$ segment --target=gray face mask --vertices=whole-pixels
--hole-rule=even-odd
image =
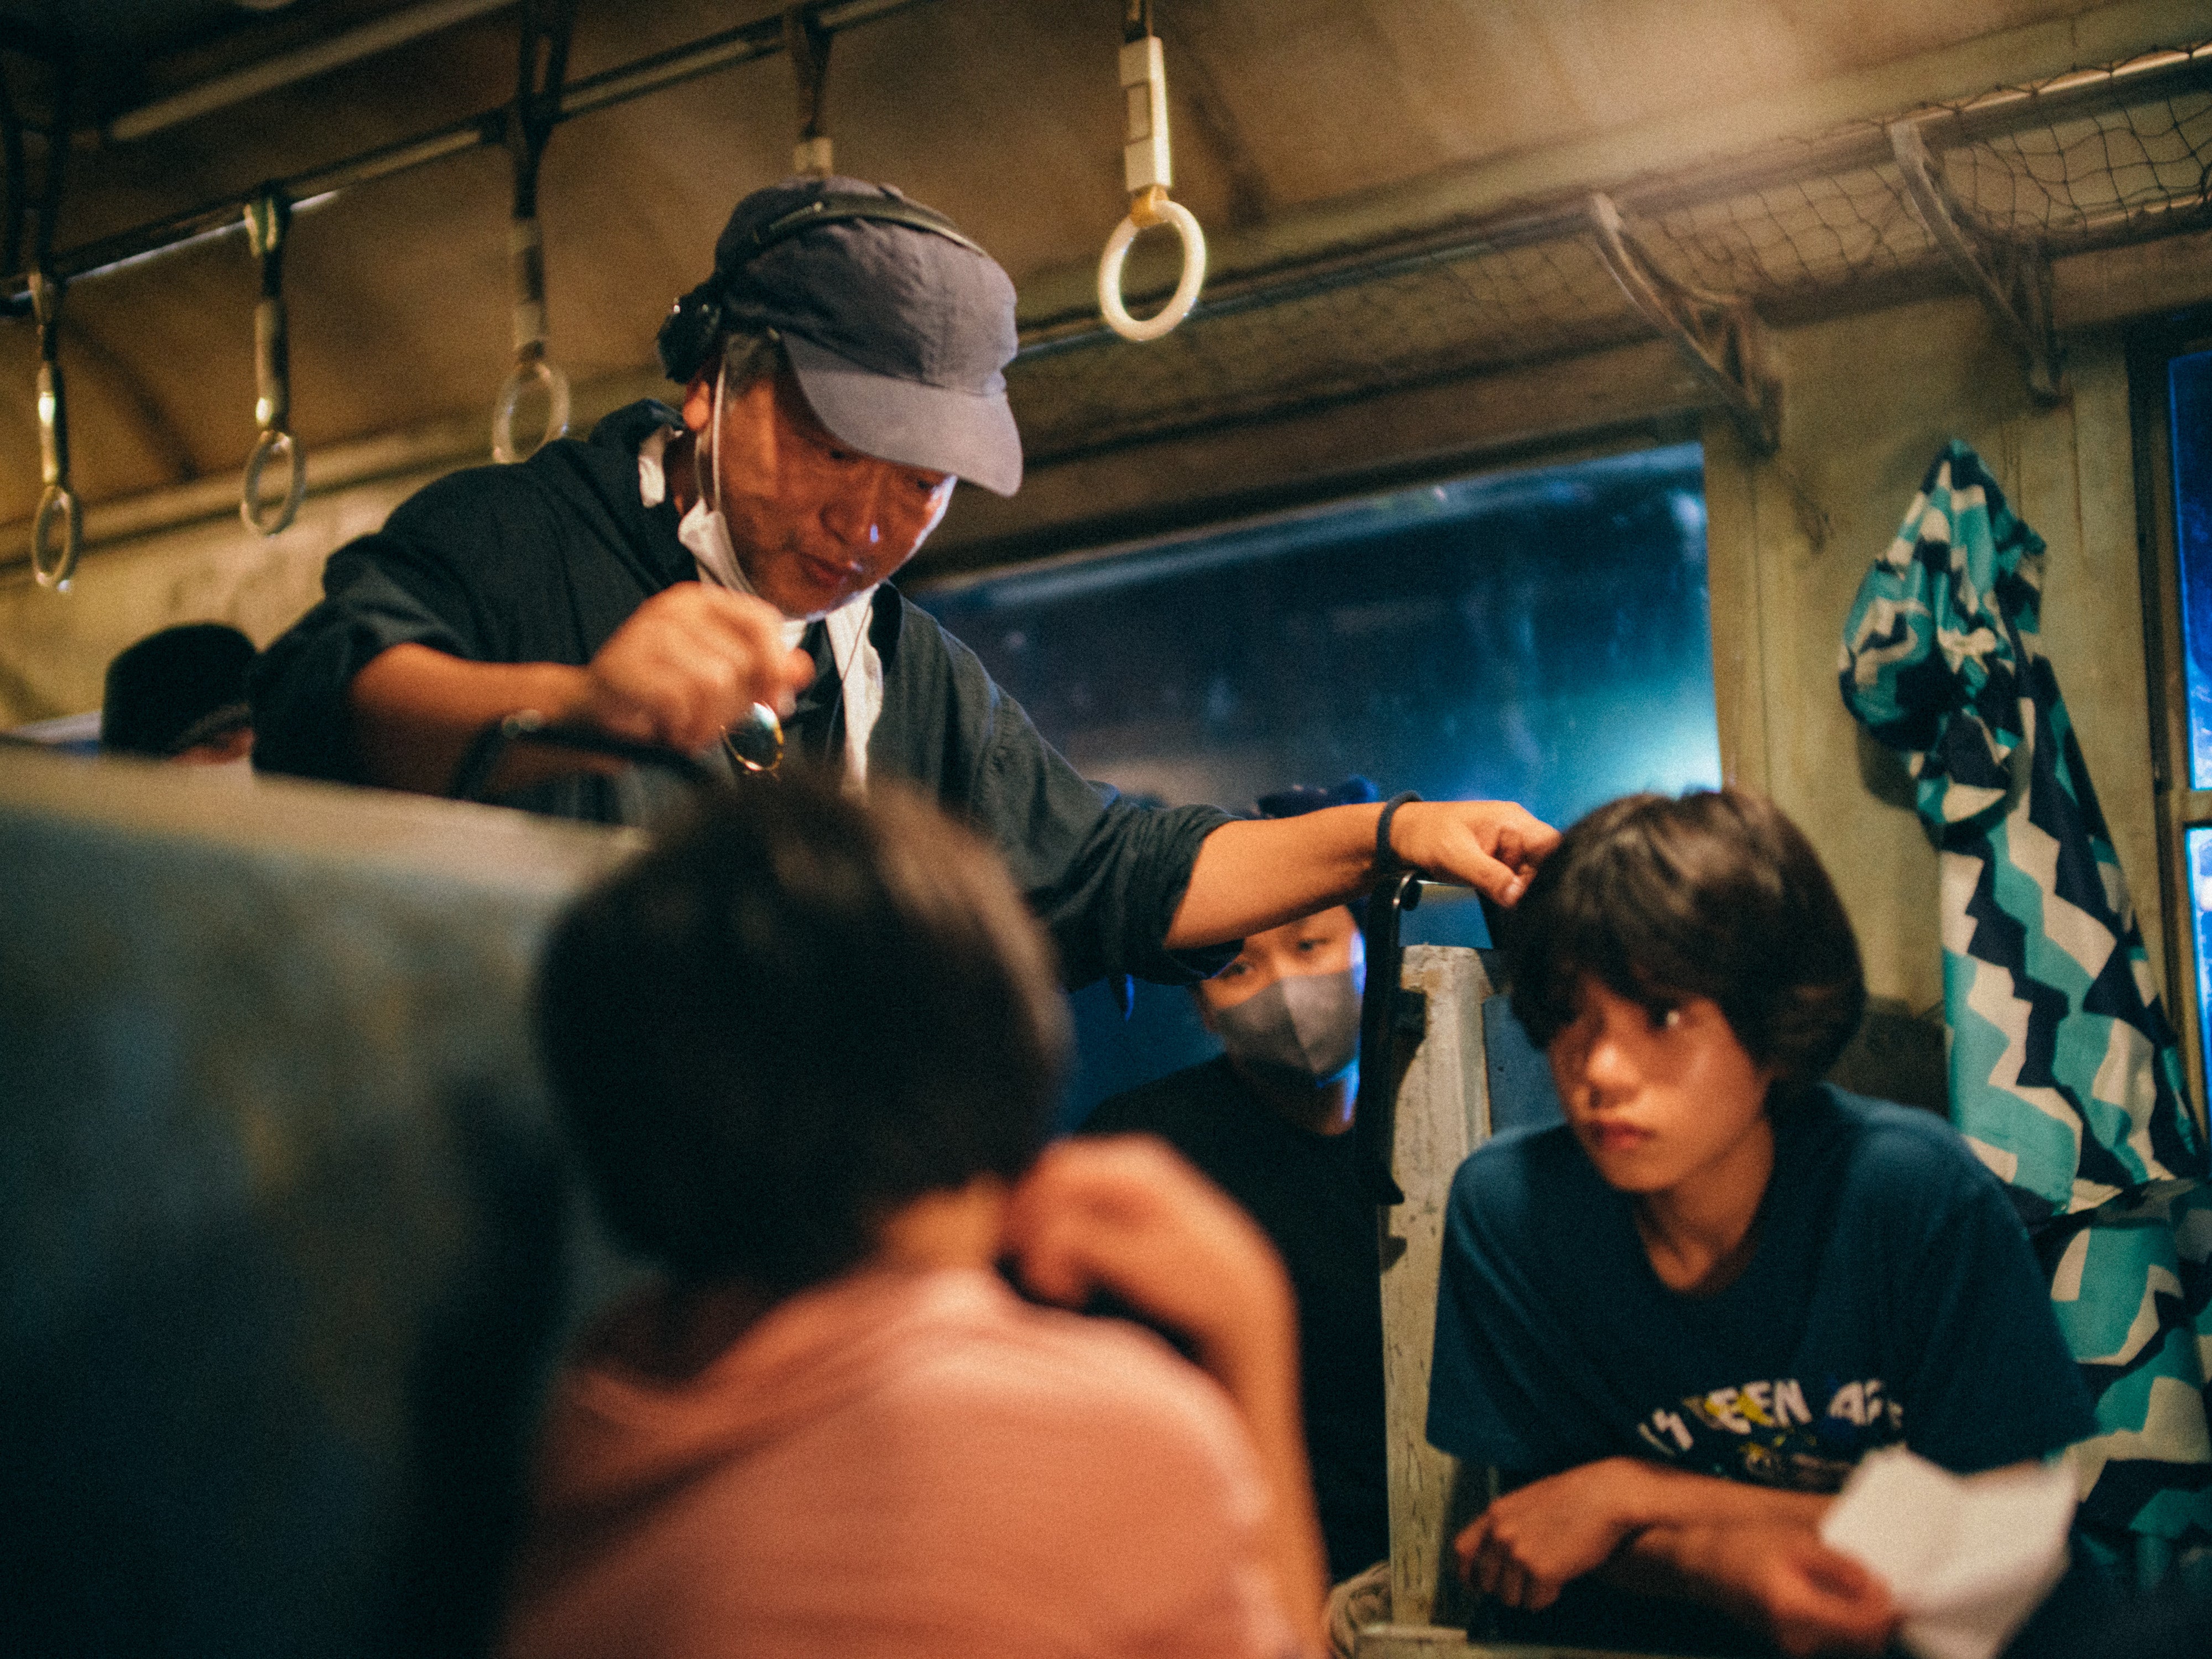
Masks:
[[[1364,972],[1357,967],[1339,973],[1281,978],[1240,1003],[1215,1011],[1213,1018],[1225,1048],[1234,1060],[1255,1070],[1312,1084],[1328,1083],[1345,1074],[1357,1058]]]

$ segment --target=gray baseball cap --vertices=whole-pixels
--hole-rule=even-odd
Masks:
[[[1006,396],[1005,367],[1017,350],[1014,286],[1000,265],[944,217],[884,185],[836,177],[788,179],[747,195],[738,205],[716,245],[714,275],[678,303],[661,334],[662,361],[673,378],[688,379],[720,330],[778,333],[795,377],[818,420],[838,439],[873,457],[965,477],[1004,496],[1016,492],[1023,473],[1019,438]]]

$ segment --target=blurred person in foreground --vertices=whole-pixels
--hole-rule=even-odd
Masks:
[[[607,1321],[563,1373],[544,1433],[535,1505],[503,1642],[508,1659],[568,1655],[1304,1655],[1316,1644],[1324,1571],[1298,1425],[1293,1308],[1283,1270],[1256,1227],[1159,1142],[1139,1138],[1043,1147],[1067,1036],[1048,945],[984,845],[896,786],[857,802],[827,779],[796,777],[726,797],[577,907],[556,931],[541,977],[540,1030],[556,1092],[599,1206],[616,1236],[659,1267],[660,1281]],[[1147,1331],[1024,1302],[1006,1281],[1070,1307],[1106,1291],[1190,1343],[1193,1366]]]

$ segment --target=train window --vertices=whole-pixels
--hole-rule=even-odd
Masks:
[[[2168,363],[2167,386],[2172,454],[2174,527],[2179,569],[2191,788],[2212,789],[2212,350],[2177,356]]]
[[[1322,508],[918,588],[914,596],[969,645],[1078,769],[1142,798],[1240,807],[1266,791],[1364,773],[1386,792],[1517,799],[1555,823],[1634,788],[1680,789],[1719,781],[1706,575],[1702,453],[1693,443],[1396,490]],[[1077,999],[1082,1053],[1071,1110],[1210,1051],[1179,994],[1144,988],[1136,1019],[1124,1028],[1103,991]],[[1407,932],[1417,941],[1485,944],[1479,907],[1433,890]]]
[[[2183,1030],[2192,1097],[2204,1100],[2212,1018],[2212,315],[2200,312],[2146,328],[2131,343],[2139,506],[2144,532],[2144,580],[2151,622],[2149,644],[2162,890],[2166,922],[2168,1005]]]
[[[2185,830],[2185,863],[2189,876],[2194,938],[2194,967],[2197,988],[2197,1012],[2199,1032],[2212,1030],[2212,828],[2193,828]]]

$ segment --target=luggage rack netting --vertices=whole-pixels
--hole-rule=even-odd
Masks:
[[[2203,84],[2143,103],[2126,102],[2124,85],[2108,83],[2108,104],[2087,108],[2078,117],[2003,132],[1946,155],[1949,181],[1985,222],[2012,234],[2039,234],[2059,249],[2142,234],[2161,234],[2176,216],[2200,223],[2212,198],[2212,84]]]
[[[1927,137],[1942,187],[1965,222],[1993,238],[2036,241],[2050,255],[2156,236],[2212,222],[2212,54],[2201,48],[2174,70],[2192,70],[2199,84],[2138,99],[2121,67],[1935,109],[1913,112]],[[1910,271],[1936,258],[1934,243],[1911,207],[1883,126],[1871,122],[1823,140],[1796,145],[1799,163],[1775,182],[1661,209],[1636,227],[1650,246],[1680,258],[1683,279],[1765,302]],[[1961,142],[1946,135],[1954,125],[1971,130]],[[1637,191],[1621,192],[1632,217]]]
[[[1011,378],[1033,456],[1042,461],[1424,380],[1460,377],[1651,335],[1598,254],[1584,198],[1525,204],[1322,269],[1222,284],[1172,336],[1139,347],[1061,331],[1028,344]],[[2212,227],[2212,42],[1904,112],[1924,139],[1935,179],[1960,224],[1994,244],[2029,243],[2048,258]],[[1609,191],[1636,247],[1680,288],[1745,301],[1772,317],[1806,316],[1907,291],[1956,292],[1956,280],[1910,198],[1887,123],[1869,121],[1670,175],[1641,174]]]
[[[1071,438],[1082,444],[1264,414],[1289,403],[1311,404],[1545,357],[1641,332],[1603,264],[1589,245],[1558,240],[1495,250],[1274,299],[1268,303],[1216,313],[1145,346],[1074,349],[1024,360],[1010,376],[1010,388],[1032,453],[1046,455]]]

